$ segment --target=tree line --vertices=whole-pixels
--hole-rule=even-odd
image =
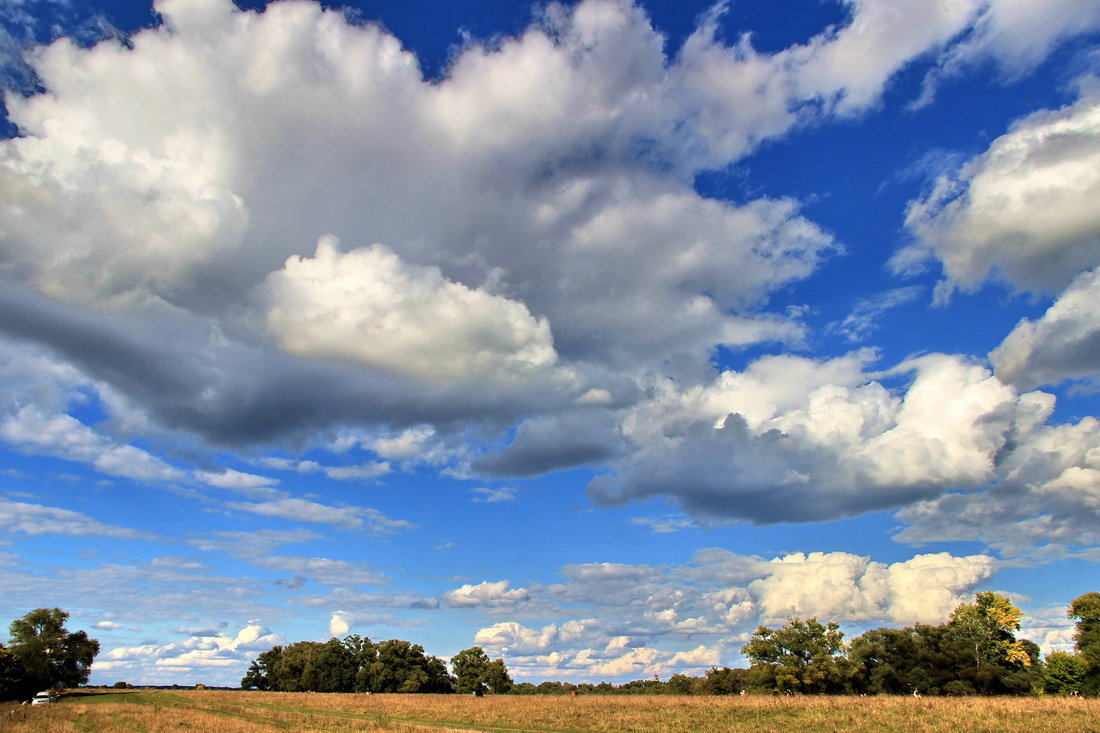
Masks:
[[[1100,695],[1100,593],[1086,593],[1071,602],[1067,615],[1076,621],[1074,652],[1055,651],[1041,659],[1038,646],[1029,640],[1015,638],[1023,614],[1004,595],[982,591],[972,602],[958,606],[945,624],[873,629],[846,642],[837,623],[791,617],[782,628],[758,627],[741,651],[752,664],[747,668],[712,668],[702,678],[678,674],[663,682],[657,679],[637,680],[620,685],[552,682],[515,684],[515,694],[668,694],[720,695],[737,693],[983,695],[1069,694]]]
[[[1007,597],[993,592],[980,592],[972,602],[959,605],[944,624],[872,629],[846,643],[837,623],[791,617],[782,628],[758,627],[741,651],[752,664],[745,669],[711,668],[703,678],[676,674],[668,680],[637,680],[620,685],[552,682],[514,684],[502,659],[491,660],[480,646],[461,651],[450,660],[451,673],[442,659],[426,654],[419,644],[393,639],[376,643],[357,635],[321,642],[302,641],[264,651],[250,665],[240,687],[259,690],[334,692],[565,694],[576,691],[592,694],[665,694],[809,693],[965,695],[976,694],[1065,694],[1100,695],[1100,592],[1089,592],[1071,601],[1066,615],[1075,620],[1074,652],[1057,651],[1041,658],[1037,644],[1016,637],[1023,614]],[[83,631],[69,632],[64,626],[70,615],[58,608],[39,608],[10,623],[8,645],[0,644],[0,700],[28,699],[38,691],[85,685],[100,644]]]
[[[333,638],[325,642],[299,641],[286,646],[276,646],[260,655],[251,664],[240,684],[245,689],[297,692],[418,693],[507,693],[513,684],[502,659],[491,660],[480,646],[461,651],[451,659],[452,676],[442,659],[426,654],[421,645],[395,639],[375,643],[368,638],[353,634],[341,639]]]
[[[530,694],[680,694],[718,695],[739,693],[985,695],[1054,693],[1100,695],[1100,593],[1087,593],[1071,602],[1067,615],[1077,621],[1074,652],[1053,652],[1042,659],[1037,644],[1016,637],[1023,614],[1005,595],[982,591],[969,603],[960,604],[943,625],[916,624],[905,628],[878,628],[846,641],[837,623],[791,617],[782,628],[758,627],[741,651],[752,664],[747,668],[712,668],[702,678],[678,674],[665,681],[654,678],[620,684],[551,682],[513,684],[503,660],[491,660],[479,646],[464,650],[451,659],[452,676],[442,660],[425,654],[422,646],[394,639],[377,643],[356,635],[324,642],[300,642],[264,652],[253,662],[240,685],[246,689],[331,692],[456,692]]]
[[[92,662],[99,650],[99,641],[89,638],[85,631],[69,632],[64,625],[70,615],[58,608],[38,608],[12,622],[9,627],[9,638],[7,646],[0,644],[0,700],[28,700],[38,692],[78,686],[87,682]]]
[[[1071,602],[1067,615],[1076,620],[1075,652],[1055,652],[1041,660],[1039,647],[1028,639],[1016,639],[1023,613],[1005,596],[987,591],[976,594],[974,602],[959,605],[945,624],[873,629],[845,643],[837,624],[792,618],[780,629],[759,627],[741,651],[752,663],[739,680],[745,687],[778,692],[957,695],[983,695],[1052,693],[1100,695],[1100,593],[1087,593]]]

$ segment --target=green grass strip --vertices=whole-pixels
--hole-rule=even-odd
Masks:
[[[268,718],[235,711],[229,708],[243,709],[247,707],[234,702],[221,707],[215,704],[207,704],[185,699],[177,694],[165,692],[153,693],[110,693],[74,696],[72,701],[84,704],[109,705],[114,704],[133,704],[156,708],[168,708],[199,711],[230,718],[234,718],[275,728],[291,728],[290,724]]]

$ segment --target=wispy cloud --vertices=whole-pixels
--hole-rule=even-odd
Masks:
[[[27,404],[0,422],[0,438],[25,450],[59,457],[91,465],[97,470],[107,474],[141,481],[160,482],[185,480],[186,474],[146,451],[131,445],[117,443],[67,414],[50,414]]]
[[[516,500],[516,489],[511,487],[504,487],[494,488],[480,487],[469,490],[474,496],[471,501],[485,503],[491,503],[508,502]]]
[[[635,517],[630,520],[631,524],[649,527],[654,533],[661,534],[671,533],[693,528],[699,528],[700,524],[696,521],[686,517],[671,515],[673,516],[653,517]]]
[[[881,325],[882,318],[890,310],[914,301],[919,298],[923,290],[923,286],[908,286],[888,290],[870,298],[864,298],[857,300],[850,313],[842,321],[830,323],[827,328],[830,332],[839,333],[851,343],[859,343],[867,340]]]
[[[252,503],[244,502],[231,502],[226,505],[232,509],[285,520],[315,524],[324,524],[347,530],[364,530],[377,534],[390,534],[415,528],[416,524],[403,520],[391,519],[375,509],[355,506],[333,506],[298,498],[285,498],[276,500]]]
[[[259,464],[277,470],[290,471],[302,474],[320,473],[335,480],[369,480],[381,477],[391,472],[391,465],[385,461],[379,461],[361,464],[337,466],[323,465],[313,460],[301,460],[273,457],[259,459]]]
[[[150,540],[158,538],[153,533],[106,524],[80,513],[57,507],[11,501],[0,497],[0,530],[6,533],[15,533],[31,535],[92,536],[101,536],[119,539],[135,539]]]

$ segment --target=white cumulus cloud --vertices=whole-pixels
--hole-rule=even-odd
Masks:
[[[334,238],[322,238],[312,259],[291,257],[282,270],[267,279],[273,302],[266,320],[282,347],[297,354],[347,359],[433,381],[452,381],[487,377],[530,376],[552,365],[556,360],[548,321],[534,318],[523,304],[445,279],[438,268],[412,265],[403,261],[393,252],[380,244],[341,253]]]
[[[1100,311],[1095,306],[1100,300],[1100,269],[1094,269],[1077,276],[1039,320],[1023,319],[990,355],[998,376],[1008,382],[1026,388],[1059,382],[1065,379],[1093,377],[1100,371]]]
[[[596,477],[588,491],[597,501],[615,503],[657,495],[673,496],[690,514],[703,519],[746,518],[761,522],[801,519],[825,519],[904,504],[964,487],[978,487],[1005,474],[1011,458],[1049,417],[1054,398],[1040,393],[1019,393],[984,367],[957,356],[930,354],[909,360],[887,373],[868,372],[871,352],[861,352],[823,362],[796,356],[764,357],[742,371],[725,370],[711,382],[694,386],[665,381],[654,385],[653,397],[625,414],[622,432],[640,448],[620,463],[618,474]],[[909,377],[904,390],[887,389],[886,378]]]
[[[1084,81],[1079,101],[1062,109],[1037,112],[1016,122],[1008,132],[994,141],[989,149],[954,173],[941,176],[927,196],[911,203],[906,223],[919,242],[894,256],[895,267],[902,270],[927,257],[936,257],[942,264],[947,279],[940,288],[941,298],[955,287],[973,289],[991,275],[1002,278],[1020,289],[1049,292],[1064,289],[1078,274],[1100,265],[1100,213],[1093,204],[1100,194],[1100,86],[1092,79]]]
[[[796,553],[773,560],[771,574],[748,585],[764,617],[774,621],[790,616],[810,617],[833,620],[863,621],[884,618],[895,624],[943,623],[954,608],[967,599],[971,590],[992,576],[996,567],[993,558],[986,556],[955,557],[945,553],[917,556],[907,561],[886,565],[864,557],[841,552],[816,553]]]
[[[451,607],[504,607],[513,606],[529,599],[527,588],[510,588],[510,581],[503,581],[486,581],[476,584],[465,584],[456,589],[444,593],[442,597]]]

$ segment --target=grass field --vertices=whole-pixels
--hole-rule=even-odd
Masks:
[[[320,731],[501,731],[541,733],[575,731],[669,732],[724,731],[826,732],[895,731],[933,732],[984,731],[991,733],[1071,733],[1100,731],[1100,700],[1061,698],[761,697],[688,697],[664,696],[570,697],[544,696],[373,695],[204,691],[72,692],[56,704],[40,706],[0,705],[0,730],[13,733],[67,731],[125,733],[173,731],[216,731],[224,733],[283,730]]]

